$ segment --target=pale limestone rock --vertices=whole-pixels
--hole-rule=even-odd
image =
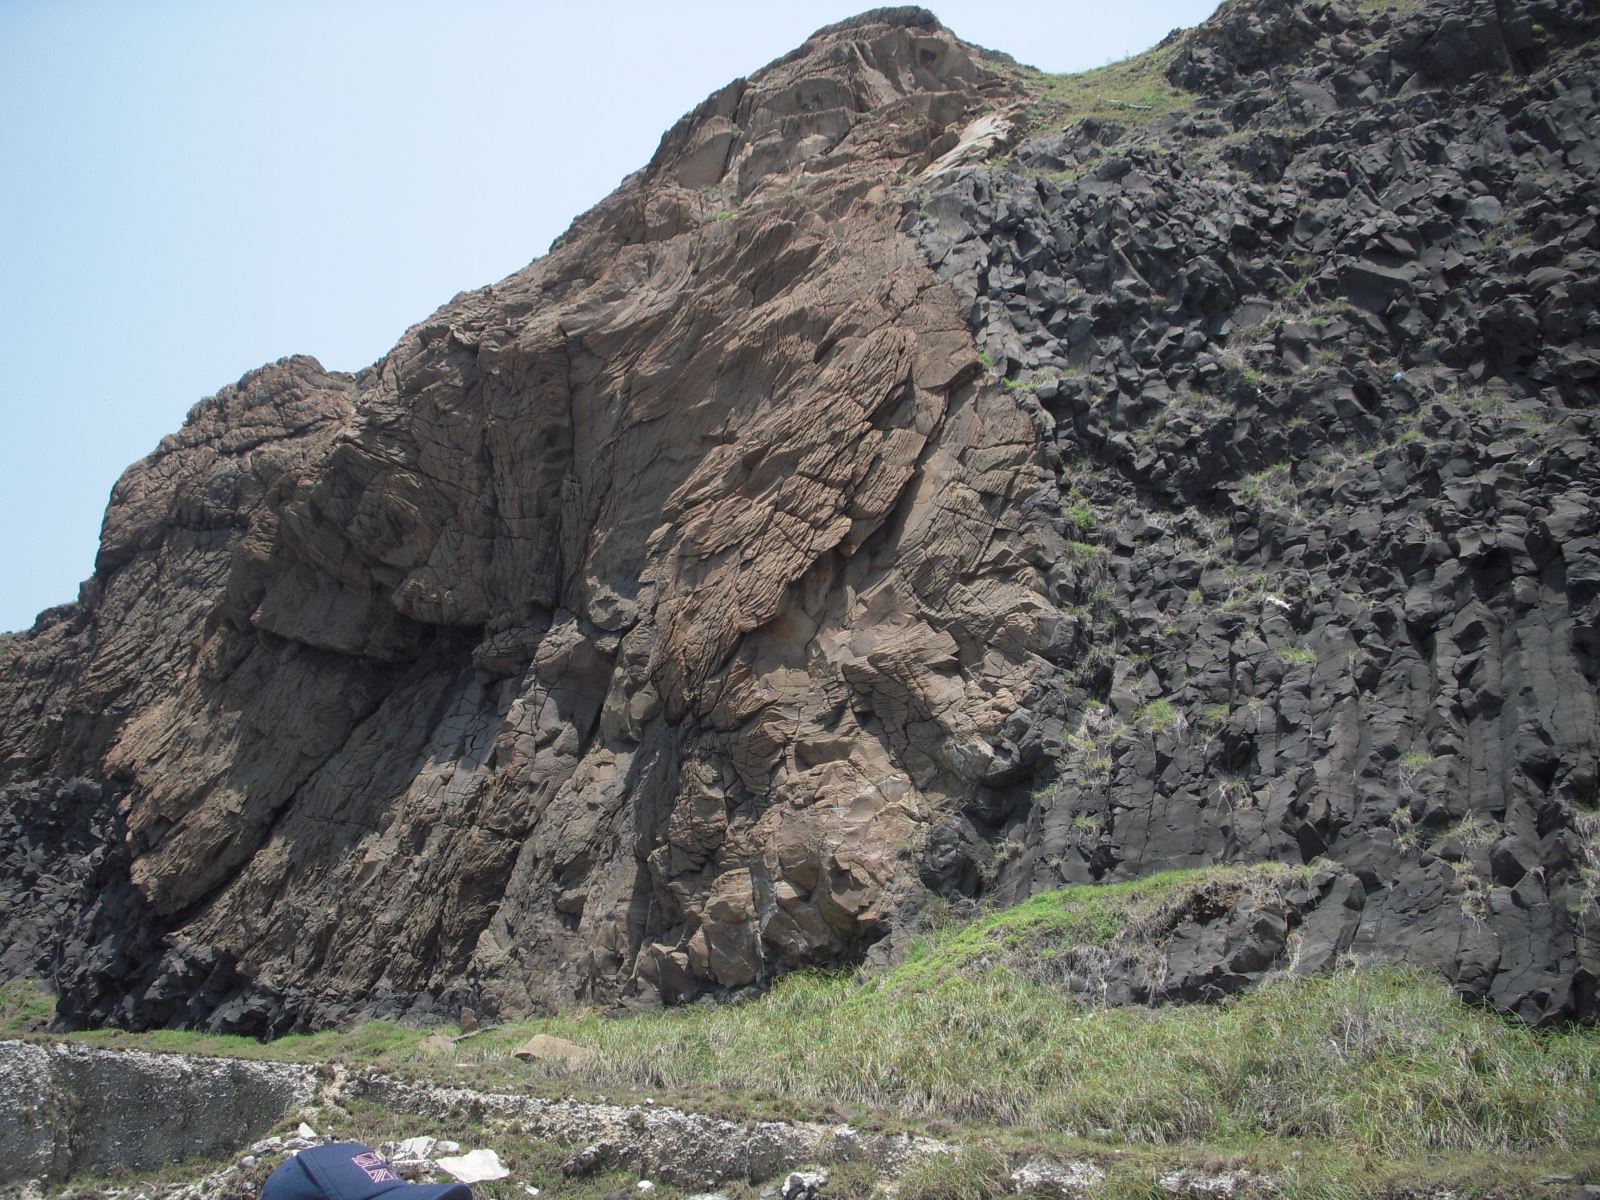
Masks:
[[[966,166],[982,162],[1015,140],[1016,132],[1013,122],[1000,114],[990,113],[978,118],[962,130],[955,146],[940,156],[922,172],[922,178],[930,178]]]

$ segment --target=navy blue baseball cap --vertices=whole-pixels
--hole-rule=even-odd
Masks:
[[[414,1184],[402,1180],[379,1154],[366,1145],[358,1143],[333,1143],[304,1150],[279,1166],[263,1185],[261,1200],[370,1200],[382,1196],[395,1200],[472,1200],[472,1190],[464,1183],[434,1184]]]

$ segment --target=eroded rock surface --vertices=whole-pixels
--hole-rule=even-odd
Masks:
[[[761,986],[786,969],[894,953],[928,892],[1016,898],[1042,888],[1224,862],[1331,860],[1291,910],[1206,914],[1178,964],[1196,996],[1237,989],[1283,961],[1411,960],[1532,1021],[1593,1014],[1599,962],[1596,657],[1600,516],[1593,410],[1599,386],[1596,16],[1579,0],[1434,0],[1418,9],[1235,0],[1151,59],[1173,113],[1122,100],[1125,122],[1059,112],[1040,78],[957,40],[922,9],[879,10],[820,32],[794,53],[718,92],[668,132],[654,158],[522,273],[453,300],[359,376],[288,358],[225,388],[116,486],[95,573],[76,604],[46,613],[0,660],[0,893],[7,973],[47,975],[68,1021],[277,1032],[365,1015],[498,1018],[567,1002],[654,1003]]]
[[[0,1185],[14,1185],[30,1180],[59,1182],[75,1174],[149,1169],[187,1158],[231,1153],[280,1122],[288,1111],[311,1100],[317,1091],[313,1068],[290,1064],[170,1055],[0,1041]]]
[[[79,605],[51,614],[6,657],[0,747],[15,823],[47,843],[64,779],[109,798],[98,822],[125,842],[124,877],[101,881],[160,948],[100,955],[88,936],[58,965],[48,936],[29,939],[79,1022],[190,1023],[261,1032],[370,1012],[522,1012],[575,997],[676,999],[759,983],[783,968],[853,957],[887,934],[917,883],[917,849],[934,815],[1021,786],[1035,758],[1015,718],[1052,675],[1044,550],[1017,513],[1053,488],[1028,416],[981,374],[963,311],[903,233],[896,184],[943,153],[974,114],[1014,97],[1015,83],[920,10],[884,10],[820,32],[797,52],[716,94],[667,134],[654,160],[523,273],[452,301],[359,377],[331,375],[306,358],[280,361],[219,394],[116,486],[96,573]],[[27,870],[11,892],[25,908],[48,895],[92,903],[82,870]]]

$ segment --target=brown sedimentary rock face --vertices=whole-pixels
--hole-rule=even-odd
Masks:
[[[655,158],[523,273],[452,301],[361,377],[328,376],[308,360],[285,360],[224,393],[118,485],[87,603],[54,633],[72,665],[52,673],[25,647],[6,684],[8,771],[101,777],[121,795],[135,888],[184,948],[221,951],[252,986],[305,998],[473,993],[504,1014],[581,996],[678,998],[857,953],[892,930],[931,821],[1011,784],[1019,773],[1000,732],[1047,668],[1036,538],[1015,515],[1044,482],[1029,417],[981,376],[963,311],[898,226],[900,184],[950,148],[968,121],[1014,98],[1002,76],[923,14],[895,9],[822,32],[791,56],[719,92],[667,134]]]

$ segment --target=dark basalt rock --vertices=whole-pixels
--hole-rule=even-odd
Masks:
[[[1062,884],[1136,877],[1157,868],[1272,859],[1340,864],[1339,884],[1299,922],[1297,966],[1396,960],[1443,971],[1464,993],[1536,1022],[1594,1016],[1600,967],[1597,804],[1600,451],[1593,157],[1600,126],[1593,6],[1448,3],[1364,18],[1347,4],[1228,4],[1180,47],[1167,76],[1225,110],[1103,135],[1093,120],[1019,145],[1009,171],[970,170],[929,180],[904,223],[970,310],[975,336],[1025,405],[1045,410],[1072,510],[1057,522],[1069,547],[1050,575],[1058,605],[1075,616],[1063,674],[1079,686],[1031,809],[976,833],[1023,848],[998,865],[994,890],[1007,898]],[[1288,958],[1271,919],[1240,960],[1229,944],[1233,923],[1198,926],[1179,974],[1257,977]],[[945,827],[928,851],[929,881],[960,888],[961,829]]]

